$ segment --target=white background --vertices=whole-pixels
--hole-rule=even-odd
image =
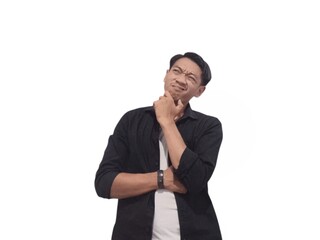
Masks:
[[[94,177],[110,135],[121,115],[131,108],[149,105],[162,94],[164,75],[173,54],[194,51],[202,55],[212,68],[213,77],[202,97],[191,100],[192,108],[218,117],[223,125],[224,137],[216,169],[210,182],[210,192],[219,220],[224,240],[320,240],[319,151],[319,94],[320,38],[319,34],[320,10],[316,1],[305,0],[297,1],[274,0],[264,1],[181,1],[141,1],[73,1],[69,0],[43,1],[8,1],[0,2],[0,102],[1,108],[0,149],[0,239],[96,239],[110,239],[116,211],[116,200],[107,200],[97,197],[94,188]]]

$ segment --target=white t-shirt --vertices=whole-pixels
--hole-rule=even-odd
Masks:
[[[152,240],[168,240],[166,239],[175,240],[180,240],[180,228],[176,200],[173,192],[163,189],[158,189],[155,193],[155,212],[154,216],[153,229]],[[161,132],[159,137],[160,155],[160,169],[164,170],[168,168],[168,150],[167,146],[166,141],[162,132]]]

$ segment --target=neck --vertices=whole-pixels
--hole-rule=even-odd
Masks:
[[[189,103],[183,103],[183,108],[182,108],[180,113],[175,117],[175,121],[176,121],[183,117],[185,110],[188,104]],[[175,103],[176,107],[178,104],[178,103],[176,100]]]

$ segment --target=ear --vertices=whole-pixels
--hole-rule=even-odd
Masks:
[[[204,91],[205,91],[206,87],[204,86],[200,86],[197,90],[196,95],[195,93],[195,97],[197,97],[201,96]]]

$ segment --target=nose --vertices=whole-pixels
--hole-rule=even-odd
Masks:
[[[186,89],[188,88],[187,80],[185,75],[183,74],[181,75],[180,76],[176,78],[176,82],[182,87]]]

